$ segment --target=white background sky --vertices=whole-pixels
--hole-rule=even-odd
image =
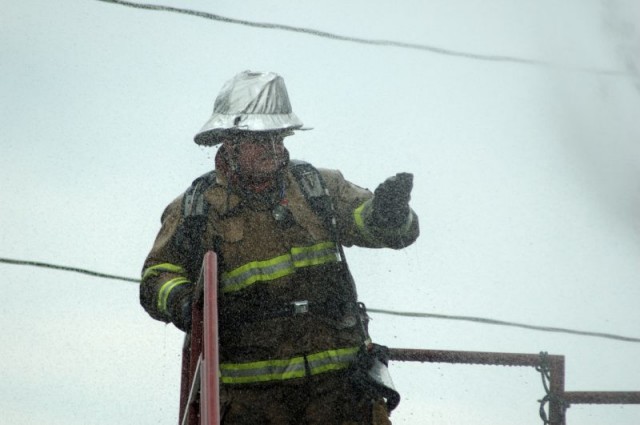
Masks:
[[[91,0],[0,0],[0,121],[2,149],[0,160],[0,257],[57,263],[136,278],[157,231],[162,208],[212,165],[215,150],[196,147],[191,138],[210,115],[214,99],[223,82],[244,69],[276,71],[284,76],[295,112],[312,130],[287,139],[292,156],[342,171],[348,179],[372,189],[388,176],[404,170],[416,174],[412,205],[421,217],[422,237],[404,251],[349,249],[347,253],[363,302],[375,308],[484,317],[640,337],[640,179],[639,4],[632,0],[525,0],[290,1],[165,1],[155,3],[200,10],[235,18],[313,28],[344,35],[425,44],[477,54],[510,56],[552,62],[556,68],[475,60],[412,50],[341,42],[301,34],[232,25],[174,13],[139,10]],[[177,423],[181,332],[149,318],[139,305],[137,285],[65,272],[0,264],[2,295],[0,305],[0,423],[13,425],[172,424]],[[640,344],[442,320],[400,318],[373,314],[372,333],[378,342],[394,347],[560,354],[567,356],[566,390],[640,390]],[[537,400],[545,394],[534,369],[393,362],[391,371],[404,399],[392,418],[395,424],[540,424]],[[568,424],[638,424],[640,406],[574,406],[568,410]],[[575,67],[619,71],[623,76],[576,71]]]

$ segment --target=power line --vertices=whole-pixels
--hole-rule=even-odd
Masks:
[[[139,279],[125,277],[102,273],[80,268],[57,265],[41,262],[17,260],[5,258],[0,258],[0,262],[17,265],[23,265],[40,267],[74,272],[85,274],[96,277],[118,280],[139,283]]]
[[[407,317],[428,318],[467,321],[486,324],[515,327],[548,332],[554,332],[611,339],[616,340],[630,342],[640,342],[640,338],[629,337],[606,333],[574,330],[565,328],[540,326],[524,324],[520,323],[503,321],[494,319],[468,316],[447,315],[427,313],[407,312],[402,312],[371,308],[367,308],[368,312],[384,314]]]
[[[257,22],[227,17],[207,12],[161,5],[138,3],[119,0],[96,0],[103,2],[141,9],[164,11],[184,14],[221,22],[260,28],[278,30],[301,33],[336,40],[371,45],[411,49],[439,54],[483,61],[505,62],[536,66],[555,68],[602,75],[619,76],[628,76],[632,74],[622,71],[608,70],[586,67],[573,67],[563,66],[546,61],[502,55],[488,55],[459,51],[423,44],[411,43],[389,40],[380,40],[340,35],[324,31],[281,24]]]
[[[407,312],[402,312],[382,309],[368,308],[367,312],[406,317],[429,318],[464,321],[503,326],[517,327],[532,330],[563,333],[584,336],[596,337],[628,342],[640,342],[640,338],[622,336],[613,334],[575,330],[563,328],[538,326],[498,320],[494,319],[469,316],[448,315],[429,313]],[[40,267],[58,270],[75,272],[97,277],[139,283],[139,279],[125,277],[102,273],[80,268],[64,266],[41,262],[20,260],[4,258],[0,258],[0,263]]]

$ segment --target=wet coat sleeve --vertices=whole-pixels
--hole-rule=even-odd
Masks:
[[[370,190],[360,187],[346,180],[340,171],[335,170],[319,169],[325,182],[335,208],[340,241],[345,246],[357,246],[375,248],[387,248],[400,249],[412,244],[419,235],[419,226],[418,217],[412,209],[403,224],[397,228],[387,228],[376,226],[371,223],[371,214],[373,194]]]
[[[193,291],[193,285],[192,280],[193,272],[188,269],[190,263],[188,257],[180,250],[175,242],[179,225],[182,219],[181,205],[183,197],[179,197],[166,208],[161,219],[162,225],[151,250],[144,263],[140,287],[140,302],[144,309],[155,319],[167,322],[171,321],[171,313],[174,295],[179,292],[184,295],[186,289]]]

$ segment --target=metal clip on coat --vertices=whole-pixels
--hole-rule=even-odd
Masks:
[[[295,301],[291,303],[293,307],[293,313],[294,315],[301,314],[305,314],[309,312],[309,301],[305,300],[301,300],[303,301]]]

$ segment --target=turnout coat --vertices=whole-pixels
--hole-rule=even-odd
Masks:
[[[162,216],[162,226],[143,267],[140,294],[141,304],[154,319],[170,322],[168,301],[175,288],[193,288],[198,277],[203,251],[215,250],[219,258],[219,343],[221,380],[224,385],[283,382],[349,368],[366,337],[357,318],[357,296],[352,282],[345,277],[348,270],[339,245],[398,249],[413,243],[419,235],[418,217],[411,211],[404,225],[396,229],[379,228],[370,224],[372,192],[346,180],[338,170],[318,169],[333,207],[334,230],[329,229],[324,220],[312,206],[301,188],[304,183],[294,176],[290,167],[283,171],[281,190],[274,199],[254,198],[235,191],[220,172],[215,175],[215,181],[203,192],[208,208],[205,226],[198,242],[190,245],[178,240],[184,221],[183,194],[168,206]],[[273,210],[278,204],[288,211],[286,220],[277,219]]]

